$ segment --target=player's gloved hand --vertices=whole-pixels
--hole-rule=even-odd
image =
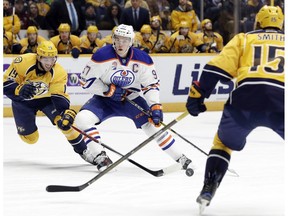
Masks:
[[[160,104],[155,104],[151,106],[150,109],[151,116],[149,118],[149,122],[153,124],[157,127],[160,127],[161,125],[162,120],[163,122],[163,116],[162,105]]]
[[[34,85],[27,83],[25,84],[21,84],[16,87],[15,91],[15,95],[17,95],[21,97],[22,99],[27,100],[33,98],[36,94],[36,87]]]
[[[112,100],[117,101],[122,101],[124,100],[127,93],[128,92],[124,89],[120,87],[113,85],[115,84],[110,84],[109,86],[109,90],[106,92],[104,92],[104,95],[111,98]]]
[[[186,107],[189,113],[193,116],[198,116],[199,113],[204,112],[207,110],[207,109],[204,103],[204,92],[201,90],[199,82],[194,81],[191,86],[189,96],[187,100]]]
[[[61,118],[57,121],[57,125],[60,129],[65,131],[70,129],[73,123],[77,113],[76,112],[75,110],[71,109],[67,109],[61,113]]]
[[[73,49],[72,47],[71,54],[73,58],[78,58],[80,54],[80,50],[74,47]]]

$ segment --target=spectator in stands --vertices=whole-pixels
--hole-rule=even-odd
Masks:
[[[206,52],[209,48],[197,37],[196,33],[190,31],[191,23],[190,23],[186,21],[181,21],[179,25],[179,30],[172,34],[170,38],[170,45],[169,52],[174,53],[185,53],[202,52]]]
[[[205,3],[205,8],[204,13],[206,18],[211,20],[212,22],[213,23],[218,20],[222,6],[222,0],[206,0]]]
[[[170,11],[170,6],[168,1],[166,0],[151,0],[147,1],[148,4],[150,9],[151,15],[151,17],[159,15],[162,20],[165,19],[166,15],[165,17],[164,11],[168,9],[169,13]],[[150,8],[150,2],[154,2],[154,5],[155,3],[158,9],[154,9],[156,11],[154,12],[153,12],[153,8],[151,8],[152,6]]]
[[[172,30],[171,23],[171,14],[170,9],[167,5],[165,8],[164,6],[163,13],[163,14],[161,18],[162,20],[162,29],[165,30]],[[162,14],[161,12],[160,15]]]
[[[72,58],[78,58],[80,54],[81,51],[80,46],[80,39],[78,36],[71,34],[71,29],[69,24],[67,23],[61,23],[58,28],[59,34],[49,39],[51,40],[57,49],[59,54],[70,54],[74,57]]]
[[[12,51],[13,44],[17,43],[17,41],[18,40],[14,39],[12,32],[9,32],[5,31],[5,27],[3,30],[3,50],[4,54],[11,54],[13,50]]]
[[[38,28],[37,30],[36,26],[29,26],[27,29],[26,33],[26,37],[21,39],[19,42],[19,43],[13,45],[13,54],[17,54],[32,53],[36,53],[38,45],[43,41],[46,41],[46,39],[38,34]]]
[[[27,4],[23,1],[25,0],[15,0],[15,14],[19,17],[21,24],[21,29],[27,29],[28,27],[29,15],[27,7]]]
[[[132,7],[126,8],[123,11],[120,21],[121,24],[132,25],[135,32],[136,31],[140,31],[142,25],[147,24],[149,25],[150,23],[150,19],[149,12],[147,9],[140,7],[141,0],[131,0],[131,3]]]
[[[148,6],[150,14],[150,16],[154,16],[159,15],[160,11],[158,6],[158,2],[155,0],[145,0]]]
[[[50,9],[50,5],[45,2],[45,0],[38,0],[37,4],[36,4],[38,8],[39,14],[40,15],[45,17]]]
[[[39,29],[42,29],[47,30],[48,28],[45,17],[41,15],[39,15],[38,8],[36,4],[37,3],[31,3],[29,6],[29,11],[28,9],[29,15],[28,26],[36,26],[38,30]]]
[[[80,39],[80,43],[81,53],[84,54],[90,54],[95,53],[101,46],[102,48],[103,42],[100,40],[102,39],[97,38],[98,30],[97,26],[92,26],[92,25],[87,28],[87,34],[82,36]]]
[[[153,44],[152,51],[150,52],[155,53],[167,53],[169,49],[169,41],[170,37],[163,31],[161,29],[161,23],[162,21],[159,15],[151,17],[150,21],[150,25],[152,30],[152,34],[150,38]]]
[[[101,29],[108,30],[112,30],[114,27],[119,25],[120,24],[120,20],[122,11],[121,7],[116,3],[114,3],[107,8],[107,13],[101,23],[100,28]]]
[[[222,35],[224,45],[228,43],[228,42],[234,35],[234,5],[233,1],[235,0],[227,0],[223,2],[223,4],[222,8],[220,12],[219,19],[216,21],[218,22],[213,24],[216,25],[217,25],[217,29],[219,30],[219,34]]]
[[[71,28],[71,33],[74,35],[79,36],[84,29],[85,31],[85,19],[79,1],[69,0],[54,0],[51,5],[51,7],[46,16],[47,23],[49,24],[51,29],[54,30],[54,35],[57,30],[58,26],[62,23],[68,23]]]
[[[109,7],[111,4],[110,0],[86,0],[87,5],[88,4],[91,4],[96,8],[100,6],[101,5],[105,5],[105,7]]]
[[[100,22],[100,18],[96,12],[96,10],[94,6],[91,4],[89,3],[85,5],[85,13],[84,11],[85,23],[86,29],[91,25],[97,26],[101,24]]]
[[[243,30],[244,32],[248,32],[253,30],[255,21],[255,17],[256,15],[263,6],[261,0],[248,0],[247,2],[242,9],[244,17],[243,23]]]
[[[196,32],[198,28],[198,24],[199,20],[194,10],[193,11],[192,3],[188,0],[179,0],[179,5],[172,11],[171,16],[171,20],[172,30],[174,31],[178,31],[179,29],[180,23],[181,21],[185,21],[189,23],[190,27],[190,31],[195,32]]]
[[[11,32],[13,36],[14,39],[19,32],[21,27],[21,23],[19,18],[15,13],[13,16],[12,8],[10,4],[9,0],[3,0],[3,26],[6,32]]]
[[[140,7],[147,9],[149,11],[150,11],[149,7],[146,1],[144,0],[140,0]],[[128,8],[133,6],[132,5],[131,0],[127,0],[124,6],[124,8]]]
[[[204,19],[201,23],[201,32],[199,33],[197,33],[198,38],[209,47],[208,52],[211,53],[220,52],[223,48],[223,40],[222,36],[218,33],[217,32],[213,32],[213,28],[212,21],[209,19]]]
[[[101,23],[107,13],[107,9],[111,4],[109,0],[101,0],[100,3],[101,4],[97,7],[96,8],[96,12],[99,16],[100,17],[100,21]]]

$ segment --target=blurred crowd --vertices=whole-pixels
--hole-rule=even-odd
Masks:
[[[111,36],[116,26],[122,23],[133,26],[136,33],[134,46],[149,53],[211,53],[220,52],[225,44],[235,35],[234,28],[235,24],[234,15],[234,0],[203,0],[204,8],[203,20],[200,20],[201,5],[199,0],[3,0],[3,22],[4,26],[3,41],[4,54],[18,54],[34,52],[41,41],[50,39],[58,49],[59,54],[70,54],[76,59],[82,54],[94,53],[101,47],[111,43]],[[270,5],[270,0],[240,0],[240,9],[239,32],[247,32],[252,31],[254,27],[255,15],[264,4]],[[284,0],[274,0],[274,5],[281,7],[284,13]],[[103,37],[100,30],[111,30],[111,34]],[[39,30],[44,30],[48,32],[47,37],[39,36]],[[19,31],[26,30],[25,38],[20,38]]]

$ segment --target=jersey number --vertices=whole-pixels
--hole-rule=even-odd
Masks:
[[[284,56],[284,47],[280,47],[268,45],[265,45],[265,47],[261,46],[255,46],[254,48],[253,65],[250,69],[250,72],[255,72],[259,69],[258,68],[260,64],[262,66],[264,71],[268,73],[283,73],[284,71],[284,61],[285,63]]]

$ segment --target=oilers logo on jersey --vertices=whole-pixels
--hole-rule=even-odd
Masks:
[[[111,83],[114,83],[116,86],[123,87],[131,85],[134,81],[135,80],[135,76],[133,72],[131,70],[127,69],[126,70],[120,69],[122,70],[118,70],[114,73],[112,75],[110,79]]]

